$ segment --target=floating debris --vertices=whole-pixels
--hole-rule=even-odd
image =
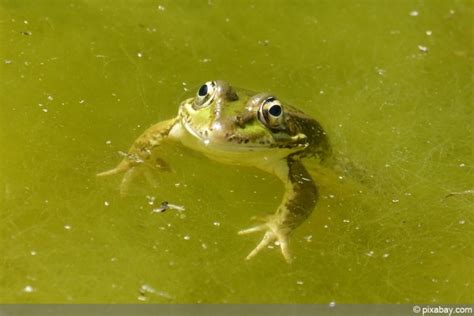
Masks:
[[[141,301],[146,301],[147,299],[146,295],[149,294],[153,294],[164,298],[171,299],[173,298],[170,294],[164,291],[160,291],[147,284],[144,284],[140,286],[139,291],[139,295],[137,299]]]
[[[165,11],[166,8],[162,5],[158,5],[158,10],[161,11]]]
[[[185,240],[190,240],[191,239],[190,236],[186,235],[182,238]]]
[[[34,288],[30,285],[28,285],[24,287],[23,292],[30,293],[34,291]]]
[[[104,201],[104,206],[106,206],[106,207],[110,205],[111,204],[107,201]]]
[[[164,212],[169,209],[174,209],[178,211],[185,211],[185,207],[183,206],[173,204],[166,202],[168,201],[163,201],[158,208],[153,209],[152,212],[153,213],[160,213]]]
[[[71,226],[69,225],[64,225],[64,229],[69,230],[71,229]]]
[[[428,52],[429,48],[428,50],[428,47],[422,45],[418,45],[418,49],[422,52],[424,53]]]
[[[467,190],[459,192],[452,192],[446,195],[445,198],[458,195],[472,195],[474,194],[474,190],[470,189],[472,190]]]
[[[430,30],[428,30],[424,33],[428,36],[431,36],[432,35],[432,31]]]
[[[302,285],[305,283],[303,281],[299,280],[295,282],[297,283],[295,284]]]
[[[411,11],[409,15],[413,17],[415,17],[419,15],[419,12],[415,10]]]

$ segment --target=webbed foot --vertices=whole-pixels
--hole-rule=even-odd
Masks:
[[[100,177],[124,173],[120,186],[120,195],[125,196],[128,192],[130,185],[134,179],[142,174],[152,187],[156,188],[157,184],[152,173],[151,168],[144,164],[132,164],[128,161],[124,161],[115,168],[98,174],[95,176]]]
[[[289,238],[289,230],[281,227],[282,226],[269,219],[263,224],[239,231],[238,234],[243,235],[261,231],[265,231],[264,237],[258,245],[250,252],[246,258],[246,260],[249,260],[255,256],[263,249],[271,243],[276,241],[280,247],[283,256],[288,263],[293,262],[289,252],[288,240]]]

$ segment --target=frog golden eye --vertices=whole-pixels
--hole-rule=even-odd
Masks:
[[[280,102],[274,97],[269,97],[263,101],[259,108],[258,115],[259,120],[265,125],[271,128],[277,129],[283,127],[283,108]]]
[[[208,82],[207,82],[200,87],[197,93],[195,98],[194,103],[196,109],[202,108],[208,106],[212,101],[215,95],[216,89],[216,83],[212,81]]]

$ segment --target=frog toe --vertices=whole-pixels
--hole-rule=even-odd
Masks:
[[[276,238],[275,234],[270,231],[267,231],[264,236],[260,243],[250,252],[246,258],[246,260],[249,260],[255,256],[263,249],[276,239]]]
[[[239,235],[243,235],[261,231],[265,231],[264,236],[258,245],[250,252],[246,258],[247,261],[254,257],[263,249],[269,245],[270,243],[275,242],[279,245],[282,254],[285,259],[288,263],[292,263],[292,259],[290,255],[288,243],[288,233],[286,233],[284,229],[280,229],[275,225],[271,223],[267,223],[265,224],[256,226],[246,229],[239,231]]]

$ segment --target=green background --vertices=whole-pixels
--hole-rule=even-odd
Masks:
[[[473,194],[446,195],[473,189],[472,114],[473,1],[14,1],[0,0],[0,299],[2,303],[319,303],[473,303]],[[321,198],[311,218],[293,233],[290,246],[296,261],[288,266],[277,249],[267,249],[249,262],[243,259],[260,239],[261,235],[237,236],[237,231],[251,225],[251,217],[275,211],[284,190],[276,177],[254,169],[220,164],[176,145],[164,153],[174,171],[157,175],[158,190],[138,180],[127,197],[121,198],[117,189],[121,177],[96,179],[94,174],[113,167],[137,136],[149,125],[176,115],[178,103],[207,80],[223,79],[238,87],[271,92],[317,119],[327,129],[334,151],[358,167],[342,181],[327,174],[319,174],[310,160],[308,164],[321,190]],[[186,211],[152,214],[147,195],[186,207]]]

